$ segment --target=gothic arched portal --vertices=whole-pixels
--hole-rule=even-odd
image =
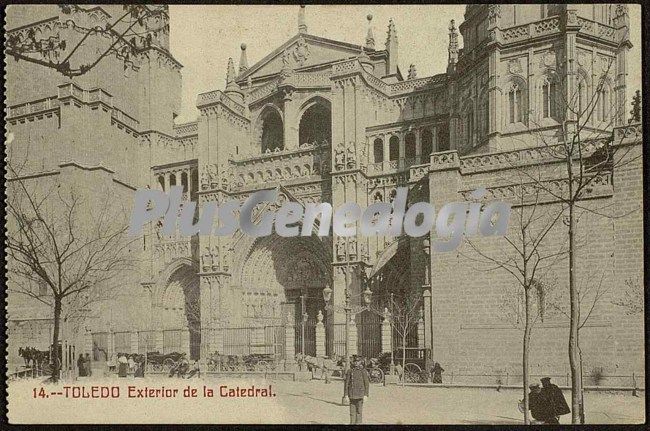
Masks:
[[[187,265],[181,265],[171,273],[162,292],[160,316],[156,316],[160,323],[163,334],[163,354],[174,351],[181,352],[186,351],[183,345],[184,331],[189,331],[189,351],[191,359],[198,359],[200,352],[200,342],[201,338],[200,329],[201,324],[199,278],[194,267]]]
[[[248,249],[242,245],[242,251],[235,259],[236,265],[234,269],[239,286],[239,291],[235,296],[233,305],[238,307],[241,323],[245,326],[256,327],[281,325],[288,319],[294,323],[296,328],[296,351],[301,352],[302,295],[304,297],[304,310],[307,314],[305,345],[305,354],[315,355],[315,337],[314,328],[319,310],[325,313],[322,291],[327,284],[331,285],[332,275],[330,245],[315,236],[307,237],[281,237],[274,235],[255,239]]]

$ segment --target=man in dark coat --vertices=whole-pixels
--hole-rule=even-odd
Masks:
[[[548,404],[544,401],[541,395],[541,389],[539,384],[532,384],[528,387],[530,388],[529,399],[529,409],[531,413],[532,418],[539,423],[545,423],[553,418],[554,418],[553,413],[550,409]]]
[[[559,416],[570,413],[570,409],[559,386],[550,383],[550,377],[541,378],[542,386],[543,386],[540,392],[540,398],[545,403],[550,414],[548,418],[544,420],[546,424],[559,424]]]
[[[444,372],[444,370],[438,362],[435,362],[434,365],[431,370],[432,376],[432,383],[442,383],[442,372]]]
[[[346,396],[349,400],[350,410],[350,424],[362,424],[362,417],[363,403],[369,394],[369,377],[368,373],[363,366],[361,361],[357,359],[353,362],[353,366],[347,373],[344,380],[344,399]]]
[[[78,371],[78,375],[79,377],[83,377],[87,376],[84,358],[83,354],[79,354],[79,357],[77,361]]]

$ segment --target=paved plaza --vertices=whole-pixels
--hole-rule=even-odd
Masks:
[[[119,423],[156,423],[179,422],[206,423],[279,423],[347,424],[349,419],[347,406],[341,406],[342,381],[333,381],[330,385],[318,380],[303,382],[207,378],[186,380],[172,379],[156,376],[138,380],[110,378],[43,386],[47,392],[61,391],[64,386],[119,386],[121,395],[118,399],[73,399],[60,396],[45,399],[33,398],[33,387],[40,389],[39,380],[22,380],[9,383],[9,413],[12,422],[86,423],[112,421]],[[517,402],[521,395],[519,391],[507,390],[451,388],[408,387],[372,385],[369,399],[364,406],[364,422],[370,424],[515,424],[522,423],[523,419],[517,408]],[[641,392],[639,397],[621,393],[587,392],[585,396],[587,423],[611,424],[618,423],[642,423],[644,419],[645,392]],[[226,384],[229,388],[253,386],[267,389],[270,384],[276,396],[263,398],[231,398],[219,396],[219,387]],[[128,386],[179,389],[177,397],[169,398],[127,398]],[[198,398],[184,398],[181,393],[188,386],[197,389]],[[203,385],[214,390],[214,398],[203,397]],[[569,424],[570,416],[564,416],[560,422]],[[569,401],[570,393],[565,391],[565,396]]]

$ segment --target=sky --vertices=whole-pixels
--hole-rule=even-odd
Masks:
[[[182,108],[177,122],[193,121],[198,114],[195,105],[197,93],[224,88],[228,58],[232,57],[237,69],[241,52],[240,45],[246,42],[248,63],[252,65],[298,33],[297,22],[299,5],[249,5],[245,6],[225,5],[170,5],[170,46],[172,54],[184,65],[183,70]],[[399,67],[404,75],[411,63],[415,64],[419,78],[446,71],[449,20],[456,19],[456,26],[463,21],[465,5],[309,5],[305,8],[308,33],[326,38],[364,45],[367,29],[367,14],[373,14],[372,24],[376,48],[384,49],[388,22],[391,17],[395,22],[399,44]],[[628,65],[628,102],[635,90],[641,88],[641,40],[640,5],[628,4],[631,22],[630,38],[634,47],[630,50]]]

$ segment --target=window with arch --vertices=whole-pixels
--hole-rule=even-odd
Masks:
[[[384,161],[383,146],[383,140],[380,138],[376,138],[374,141],[373,145],[373,149],[374,163],[381,163]]]
[[[467,146],[473,146],[474,138],[473,140],[474,130],[474,113],[472,108],[468,107],[465,111],[463,117],[464,138]]]
[[[478,121],[479,131],[478,129],[479,138],[481,139],[487,136],[489,132],[489,100],[486,93],[483,93],[480,99],[479,106]]]
[[[449,127],[446,123],[438,127],[437,132],[437,151],[448,151],[450,150]]]
[[[422,150],[421,148],[422,156],[423,160],[427,161],[432,153],[433,151],[433,136],[431,130],[427,128],[422,131],[421,136]]]
[[[318,97],[316,103],[313,103],[310,107],[305,110],[300,119],[299,126],[299,145],[306,144],[325,144],[327,145],[331,143],[331,109],[328,101]]]
[[[506,93],[507,109],[507,119],[509,124],[522,123],[524,120],[523,112],[524,106],[523,90],[518,82],[512,82],[508,88]]]
[[[558,86],[556,78],[550,75],[547,75],[543,77],[541,84],[541,112],[542,118],[558,118]]]
[[[262,153],[265,153],[284,148],[284,130],[283,121],[278,110],[268,106],[263,111],[259,118],[258,122],[257,131]]]
[[[389,141],[389,159],[390,161],[394,161],[398,160],[399,156],[399,150],[400,140],[398,136],[392,135]]]
[[[597,98],[597,103],[596,116],[598,121],[605,122],[610,119],[610,112],[612,109],[613,103],[612,105],[611,88],[608,81],[603,82],[598,91]]]
[[[585,75],[579,72],[577,79],[576,94],[576,108],[577,110],[576,115],[580,118],[584,117],[587,113],[589,101],[588,92],[588,85]]]
[[[405,158],[409,160],[411,160],[415,159],[416,155],[416,142],[415,134],[411,132],[405,136]]]

